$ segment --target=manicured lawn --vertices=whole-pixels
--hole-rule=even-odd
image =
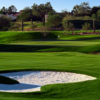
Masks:
[[[8,93],[0,92],[0,100],[99,100],[100,98],[100,55],[97,55],[89,54],[91,52],[100,52],[100,46],[99,41],[100,35],[82,35],[84,36],[78,35],[62,35],[61,33],[63,32],[51,32],[52,36],[58,36],[60,33],[61,37],[52,41],[46,41],[48,40],[43,41],[44,38],[43,38],[39,40],[33,41],[32,38],[38,36],[38,38],[42,35],[34,35],[33,36],[34,32],[0,32],[0,52],[1,50],[0,57],[0,73],[5,72],[17,71],[28,70],[36,70],[57,71],[62,71],[80,73],[89,75],[93,76],[97,78],[96,80],[82,82],[74,83],[55,84],[43,86],[41,91],[40,92],[20,93]],[[65,41],[60,41],[63,39]],[[41,33],[36,32],[39,34]],[[84,54],[87,53],[89,53],[88,54]]]
[[[77,83],[65,84],[50,85],[44,86],[43,85],[42,90],[41,92],[33,93],[19,93],[21,94],[15,93],[16,94],[10,93],[0,93],[0,97],[4,99],[3,100],[11,100],[15,99],[16,100],[20,99],[25,100],[38,99],[53,100],[58,98],[62,100],[68,99],[69,100],[86,100],[90,99],[93,100],[98,100],[100,95],[100,56],[98,55],[93,55],[80,53],[74,52],[66,52],[48,53],[11,53],[5,52],[7,53],[0,53],[0,69],[1,71],[5,71],[28,70],[48,70],[63,71],[67,71],[71,72],[82,73],[87,74],[93,76],[97,78],[97,80],[90,81]],[[6,94],[6,98],[5,96]]]
[[[62,46],[60,45],[64,46],[62,45],[67,46],[87,46],[91,45],[100,44],[100,42],[96,42],[82,41],[21,41],[23,42],[18,41],[20,42],[10,43],[11,44],[15,45],[13,44],[18,45],[50,45],[48,46],[52,45],[50,46],[55,45],[59,46],[58,45]]]

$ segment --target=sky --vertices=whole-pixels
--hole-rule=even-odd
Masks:
[[[25,7],[31,7],[34,3],[38,4],[38,5],[43,3],[44,5],[46,2],[50,2],[53,8],[56,12],[61,12],[63,10],[71,11],[76,4],[78,5],[82,3],[83,2],[88,2],[90,7],[96,6],[100,6],[100,2],[99,4],[100,0],[0,0],[0,9],[4,6],[7,8],[12,5],[14,5],[17,9],[17,11],[23,10]]]

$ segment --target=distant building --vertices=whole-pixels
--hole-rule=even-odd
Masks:
[[[17,18],[18,17],[13,14],[7,14],[4,16],[6,16],[12,19],[12,20],[16,20]]]
[[[12,20],[16,20],[18,16],[22,13],[22,9],[20,12],[16,12],[16,14],[9,14],[3,15],[5,14],[0,14],[0,17],[3,16],[11,18]]]

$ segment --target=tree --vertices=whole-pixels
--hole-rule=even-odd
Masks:
[[[23,22],[23,18],[22,21],[22,26],[21,24],[22,28],[22,32],[23,30],[24,25]]]
[[[12,5],[8,8],[8,12],[7,10],[8,14],[15,14],[17,10],[15,6],[13,5]]]
[[[45,15],[49,13],[47,12],[53,11],[53,9],[50,3],[50,2],[45,3],[47,4],[43,4],[37,5],[38,4],[33,4],[32,9],[32,10],[33,15],[39,16],[42,20],[43,22],[43,26],[45,26]]]
[[[100,11],[100,6],[96,7],[98,6],[93,6],[95,7],[91,8],[91,15],[94,14],[96,14],[99,9]]]
[[[92,19],[96,19],[96,14],[92,14],[91,18],[92,16]]]
[[[56,13],[54,10],[53,11],[49,11],[48,14],[48,16],[53,15]]]
[[[62,10],[61,13],[61,14],[64,18],[68,13],[68,11],[66,10]]]
[[[0,9],[0,14],[4,14],[3,13]]]
[[[84,2],[79,5],[75,5],[73,8],[73,12],[74,10],[75,14],[82,14],[80,15],[84,14],[88,14],[89,13],[91,9],[88,3],[86,2]]]
[[[98,9],[97,14],[98,19],[100,19],[100,9],[99,11]]]
[[[91,16],[93,20],[93,28],[94,32],[92,33],[95,33],[95,24],[96,14],[92,14],[92,16]]]
[[[0,30],[5,31],[6,29],[7,31],[10,26],[10,20],[8,18],[4,17],[0,17]]]
[[[7,8],[3,7],[2,6],[1,10],[3,14],[6,14],[7,12]]]
[[[55,15],[49,16],[47,20],[48,23],[52,26],[56,26],[56,30],[57,28],[57,26],[61,23],[62,19],[62,17],[60,15],[56,14]]]
[[[80,13],[80,7],[77,5],[76,4],[73,8],[73,12],[77,14],[78,13]]]
[[[18,20],[22,20],[23,18],[23,21],[30,21],[31,20],[33,16],[32,13],[32,9],[28,7],[25,7],[23,10],[23,11],[18,18]]]

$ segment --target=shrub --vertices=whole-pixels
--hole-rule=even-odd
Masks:
[[[84,16],[83,19],[86,20],[91,20],[91,17],[89,16]]]
[[[82,29],[85,30],[91,30],[91,24],[86,22],[83,26],[82,24]]]
[[[64,23],[63,21],[63,24],[64,30],[69,31],[69,32],[74,30],[74,24],[70,22],[65,21]]]
[[[10,26],[10,22],[9,18],[3,16],[1,17],[0,18],[0,30],[3,31],[7,31]]]
[[[45,37],[48,35],[50,30],[51,30],[50,27],[44,27],[40,28],[42,29],[42,35]]]
[[[19,23],[14,23],[14,25],[13,25],[8,29],[11,30],[15,30],[13,31],[18,30],[16,31],[20,30],[21,26],[21,24]]]
[[[37,26],[37,25],[32,23],[31,25],[31,29],[34,30]]]
[[[63,20],[75,20],[76,17],[69,14],[67,14],[64,18]]]

